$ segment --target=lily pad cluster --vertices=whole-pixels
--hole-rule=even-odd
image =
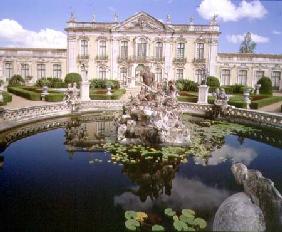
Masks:
[[[143,227],[147,229],[146,231],[159,231],[157,232],[168,231],[199,231],[203,230],[207,227],[207,223],[203,218],[197,217],[195,211],[190,209],[182,209],[181,213],[179,213],[170,208],[166,208],[164,211],[165,216],[171,219],[172,223],[172,227],[167,229],[162,225],[158,224],[154,224],[149,227],[150,229],[148,230],[148,224],[150,221],[147,214],[143,212],[127,211],[125,213],[125,220],[126,218],[125,225],[126,229],[130,231],[142,231]]]
[[[173,222],[173,228],[177,231],[197,231],[205,229],[207,226],[207,224],[205,220],[199,217],[196,217],[195,213],[196,212],[190,209],[182,209],[181,213],[179,216],[176,211],[174,211],[170,208],[168,208],[164,210],[165,214],[166,215],[172,218]]]

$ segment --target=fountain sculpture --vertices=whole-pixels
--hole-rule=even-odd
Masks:
[[[182,123],[182,113],[177,101],[177,90],[174,81],[164,81],[164,83],[156,83],[154,74],[147,69],[140,74],[143,80],[139,94],[135,97],[131,97],[130,101],[123,108],[123,115],[116,118],[116,122],[118,135],[118,141],[124,144],[149,144],[160,145],[164,144],[169,145],[187,145],[190,141],[190,133],[188,128]]]

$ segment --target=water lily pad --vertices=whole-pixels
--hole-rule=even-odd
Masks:
[[[183,215],[189,217],[192,215],[193,216],[195,216],[195,211],[190,209],[183,209],[182,212]]]
[[[126,221],[125,224],[126,228],[131,231],[136,231],[137,227],[140,227],[140,223],[137,221],[133,219],[130,219]]]
[[[125,213],[125,217],[127,220],[131,219],[135,219],[137,215],[135,211],[126,211]]]
[[[157,224],[153,226],[152,227],[152,231],[156,231],[160,232],[165,231],[165,228],[162,226]]]
[[[170,208],[166,208],[164,212],[165,214],[166,215],[172,217],[177,214],[176,213],[175,211],[174,211]]]
[[[174,229],[177,231],[188,231],[188,227],[187,224],[182,221],[178,220],[177,220],[173,222]]]
[[[195,216],[191,215],[188,217],[184,215],[181,215],[179,218],[180,220],[187,224],[192,225],[194,224],[194,217]]]
[[[196,218],[194,221],[195,225],[197,225],[201,228],[199,229],[205,229],[207,227],[207,223],[204,219],[200,218]]]
[[[173,216],[173,220],[176,221],[174,220],[179,220],[178,216],[174,215],[176,216]]]

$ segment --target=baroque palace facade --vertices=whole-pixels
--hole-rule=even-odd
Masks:
[[[218,41],[220,34],[220,28],[214,17],[207,25],[196,25],[191,21],[186,24],[173,24],[169,16],[165,24],[144,12],[140,12],[120,23],[117,18],[112,22],[78,22],[72,15],[65,30],[67,34],[67,49],[54,49],[0,48],[0,78],[6,82],[13,74],[19,74],[33,83],[38,79],[45,77],[54,77],[63,78],[67,73],[74,72],[81,73],[82,63],[88,69],[88,78],[111,79],[119,80],[121,84],[128,87],[137,85],[140,81],[140,73],[143,69],[147,68],[154,73],[157,81],[187,79],[200,83],[205,72],[212,76],[218,77],[222,85],[242,84],[254,87],[258,79],[265,75],[271,78],[275,89],[282,90],[282,55],[260,54],[218,53]]]

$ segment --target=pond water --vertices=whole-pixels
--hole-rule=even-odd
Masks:
[[[0,224],[4,231],[85,231],[124,231],[124,210],[144,211],[153,215],[160,215],[166,207],[170,207],[176,210],[187,208],[194,209],[198,215],[207,220],[210,230],[213,220],[214,214],[221,203],[229,196],[242,190],[236,183],[230,169],[233,161],[245,163],[250,168],[260,170],[264,176],[273,180],[278,190],[282,193],[282,149],[254,140],[231,134],[225,136],[222,146],[212,152],[211,157],[204,162],[189,155],[187,163],[174,163],[168,171],[162,163],[154,164],[145,163],[130,165],[121,165],[110,162],[111,154],[102,151],[88,152],[84,150],[70,151],[68,140],[71,133],[68,133],[70,128],[58,128],[26,137],[11,143],[2,153],[2,167],[0,171]],[[99,132],[111,136],[112,126],[111,122],[92,122],[86,123],[79,133],[83,134],[88,133],[86,143],[96,142],[100,137]]]

